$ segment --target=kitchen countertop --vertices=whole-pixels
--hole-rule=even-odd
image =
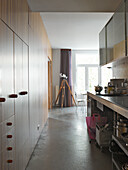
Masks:
[[[123,95],[117,96],[108,96],[98,95],[94,92],[87,92],[87,95],[91,97],[104,105],[118,113],[119,113],[123,116],[127,118],[128,118],[128,96]]]

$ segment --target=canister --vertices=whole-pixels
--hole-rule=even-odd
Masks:
[[[116,135],[117,137],[121,137],[122,132],[123,133],[127,133],[128,131],[128,124],[124,122],[117,121],[116,130]]]

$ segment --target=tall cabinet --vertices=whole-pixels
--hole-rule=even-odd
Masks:
[[[0,163],[1,161],[0,167],[1,165],[0,169],[5,170],[15,169],[15,125],[14,106],[14,100],[17,100],[17,96],[18,97],[14,92],[14,81],[13,62],[13,33],[5,24],[0,21],[0,68],[0,115],[0,148],[1,146],[0,153]]]
[[[42,130],[47,120],[48,114],[48,67],[47,58],[51,48],[46,31],[39,13],[30,12],[28,7],[27,0],[0,0],[0,170],[25,170],[27,164],[38,140]]]
[[[21,170],[25,169],[26,166],[29,158],[29,126],[28,103],[28,47],[18,36],[14,34],[14,63],[15,85],[15,93],[17,93],[19,95],[18,100],[15,101],[15,107],[16,125],[16,169]]]

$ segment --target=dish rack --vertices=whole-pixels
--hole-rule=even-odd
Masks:
[[[96,126],[96,142],[102,151],[103,147],[108,147],[112,137],[112,132],[113,134],[111,126],[108,124],[104,124],[104,125],[101,123],[97,123]]]

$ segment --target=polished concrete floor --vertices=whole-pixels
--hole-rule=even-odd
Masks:
[[[111,156],[108,151],[102,152],[101,152],[99,148],[96,147],[94,141],[90,144],[89,142],[86,124],[85,121],[86,112],[86,108],[84,107],[71,107],[73,108],[53,109],[53,110],[49,112],[49,118],[47,123],[41,135],[37,145],[34,152],[28,165],[27,170],[110,170],[112,169],[111,160]]]

